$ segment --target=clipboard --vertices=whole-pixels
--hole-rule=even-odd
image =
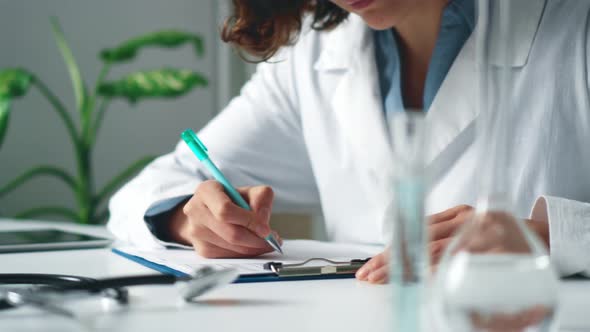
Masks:
[[[356,271],[362,267],[371,258],[359,259],[354,259],[346,261],[337,261],[324,258],[311,258],[302,262],[285,264],[278,261],[273,261],[262,263],[264,270],[269,272],[246,274],[241,274],[233,283],[276,282],[283,281],[292,281],[313,280],[354,278]],[[113,248],[112,252],[140,264],[165,274],[170,274],[179,277],[185,277],[190,275],[165,265],[156,263],[145,258],[128,253],[124,251]]]
[[[292,277],[319,276],[344,275],[353,274],[371,259],[370,258],[362,259],[355,259],[348,261],[335,261],[323,258],[312,258],[300,263],[284,264],[280,262],[269,262],[264,264],[264,269],[274,272],[277,276],[285,278]],[[323,262],[328,264],[316,266],[308,266],[308,264],[315,262]]]
[[[280,281],[293,281],[354,278],[357,270],[370,260],[370,258],[362,259],[355,259],[348,261],[336,261],[324,258],[312,258],[300,263],[283,264],[282,262],[276,262],[272,261],[263,264],[264,269],[269,271],[269,273],[259,274],[252,274],[242,275],[233,283],[265,282]],[[309,266],[310,263],[317,263],[322,262],[325,264],[319,265]]]

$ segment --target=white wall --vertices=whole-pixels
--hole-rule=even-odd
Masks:
[[[215,113],[221,100],[217,86],[218,21],[217,1],[213,0],[53,0],[49,1],[21,0],[0,0],[0,68],[22,66],[32,71],[45,81],[73,112],[74,98],[68,75],[51,33],[49,17],[53,15],[58,17],[87,82],[94,83],[101,66],[96,54],[103,48],[113,46],[130,37],[164,28],[179,28],[201,33],[205,38],[206,55],[204,59],[196,59],[190,47],[175,51],[150,50],[143,52],[133,64],[116,67],[110,75],[112,79],[132,70],[168,66],[193,68],[205,74],[210,80],[210,88],[196,91],[180,99],[169,101],[150,101],[142,102],[133,107],[123,101],[113,103],[105,120],[94,155],[97,184],[98,188],[134,160],[147,154],[162,154],[171,150],[177,141],[179,133],[188,126],[199,130]],[[75,171],[71,145],[61,122],[49,105],[36,90],[32,90],[27,96],[15,102],[7,136],[0,150],[0,186],[31,166],[41,163],[50,163]],[[73,195],[63,184],[52,178],[34,181],[0,200],[0,213],[10,215],[28,207],[46,204],[61,204],[74,207]]]

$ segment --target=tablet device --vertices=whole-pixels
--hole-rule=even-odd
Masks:
[[[0,230],[0,253],[56,250],[93,248],[104,247],[109,245],[112,241],[111,239],[58,229],[48,228],[42,229]]]

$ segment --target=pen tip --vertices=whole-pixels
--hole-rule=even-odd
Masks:
[[[270,246],[277,252],[281,254],[283,254],[282,248],[272,234],[268,236],[267,235],[266,239]]]

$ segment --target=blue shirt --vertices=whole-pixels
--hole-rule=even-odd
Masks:
[[[473,30],[475,17],[474,8],[474,0],[452,0],[443,11],[440,30],[428,69],[424,88],[423,103],[423,109],[428,110],[436,94],[456,57]],[[379,76],[379,80],[383,106],[386,113],[404,111],[405,109],[402,95],[401,76],[402,61],[395,32],[391,30],[374,31],[375,43],[375,55]]]

